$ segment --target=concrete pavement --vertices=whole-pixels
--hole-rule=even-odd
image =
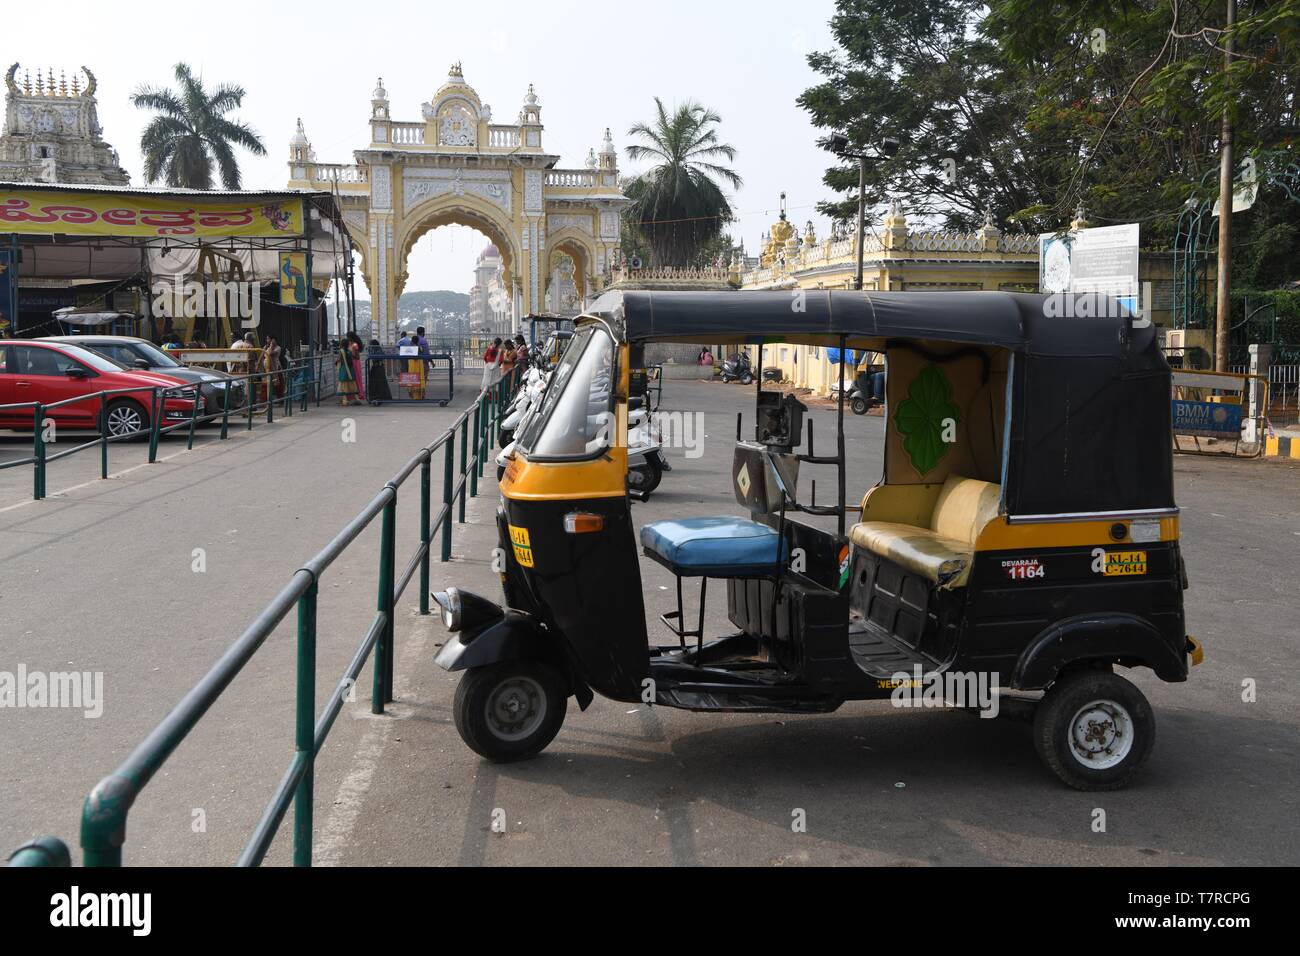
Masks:
[[[1293,641],[1300,520],[1294,506],[1300,463],[1178,458],[1175,469],[1191,589],[1187,594],[1189,629],[1206,643],[1207,660],[1184,685],[1164,685],[1146,672],[1130,673],[1157,710],[1158,741],[1144,772],[1129,790],[1102,795],[1068,791],[1037,762],[1025,725],[946,712],[899,712],[885,703],[851,703],[833,715],[705,715],[599,700],[584,714],[573,705],[557,740],[535,760],[504,766],[487,765],[461,744],[449,711],[458,678],[431,664],[444,632],[436,619],[418,617],[412,590],[399,611],[396,701],[390,717],[371,718],[364,695],[341,716],[317,769],[317,862],[325,864],[872,864],[1076,863],[1091,864],[1296,864],[1300,859],[1296,827],[1300,706]],[[305,558],[314,553],[455,410],[384,408],[314,412],[241,441],[144,469],[141,475],[0,513],[0,610],[8,662],[105,671],[106,707],[98,721],[53,711],[0,712],[0,840],[7,847],[43,831],[74,841],[79,800],[180,697]],[[233,859],[289,759],[292,747],[292,625],[282,627],[150,788],[131,816],[128,862],[225,863]],[[671,381],[663,407],[705,412],[704,456],[669,451],[675,468],[649,502],[632,506],[638,523],[675,515],[735,512],[727,476],[738,409],[752,422],[750,388]],[[374,610],[374,529],[341,559],[322,584],[320,694],[333,684]],[[434,566],[433,582],[500,593],[490,566],[495,498],[489,485],[457,531],[452,564]],[[881,419],[849,417],[849,472],[855,498],[879,477]],[[672,578],[654,563],[642,562],[646,608],[655,615],[670,603]],[[399,502],[399,556],[414,547],[410,496]],[[728,627],[716,591],[707,626],[720,632]],[[338,440],[344,416],[358,422],[355,448]],[[191,571],[194,547],[206,547],[207,573]],[[815,409],[819,435],[831,435],[831,411]],[[1106,810],[1106,832],[1093,832],[1096,809]],[[1257,699],[1243,702],[1243,683],[1252,681]],[[807,818],[806,832],[791,831],[798,814]],[[271,862],[287,859],[282,838]],[[199,810],[207,832],[193,832]]]

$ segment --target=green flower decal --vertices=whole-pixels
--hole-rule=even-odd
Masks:
[[[938,366],[930,364],[914,378],[908,389],[907,398],[900,402],[894,417],[895,426],[904,437],[903,445],[915,470],[923,477],[931,471],[948,452],[950,443],[944,440],[945,434],[953,426],[944,424],[950,420],[952,424],[959,422],[959,407],[952,399],[952,388],[947,376]]]

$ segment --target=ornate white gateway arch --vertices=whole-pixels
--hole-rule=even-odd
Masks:
[[[290,144],[290,187],[338,190],[348,228],[364,251],[364,266],[376,336],[386,343],[395,342],[396,304],[405,284],[407,255],[424,232],[454,222],[479,229],[497,245],[512,294],[515,319],[562,299],[569,303],[593,296],[606,282],[618,243],[620,210],[630,201],[619,190],[616,152],[607,128],[599,154],[593,147],[582,169],[556,169],[559,156],[543,151],[539,101],[531,85],[514,122],[496,125],[489,107],[465,81],[458,62],[429,102],[423,103],[421,122],[396,121],[390,118],[388,97],[381,78],[372,94],[371,146],[354,151],[355,165],[318,162],[300,120]],[[547,296],[555,276],[566,291]]]

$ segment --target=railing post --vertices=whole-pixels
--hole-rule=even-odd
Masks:
[[[156,386],[153,390],[151,402],[151,414],[148,462],[156,463],[159,436],[160,422],[163,408],[165,403],[160,396],[161,388]]]
[[[480,456],[481,440],[479,419],[481,401],[474,406],[473,417],[473,424],[474,446],[469,476],[470,484],[470,495],[477,497],[477,492],[478,479],[480,472],[478,460]]]
[[[187,445],[187,450],[192,450],[197,422],[199,405],[201,400],[201,385],[195,383],[193,397],[192,410]]]
[[[271,425],[274,421],[274,411],[275,401],[274,399],[272,385],[269,379],[266,379],[265,373],[262,373],[262,377],[264,378],[267,390],[266,401],[267,399],[267,423]]]
[[[45,416],[43,403],[36,403],[34,411],[33,455],[34,459],[34,500],[42,500],[45,496],[46,458],[44,436],[44,424]]]
[[[221,391],[223,398],[223,406],[222,421],[220,435],[221,440],[228,440],[230,393],[231,381],[228,379],[225,388]]]
[[[296,790],[294,801],[293,864],[300,867],[310,867],[312,862],[312,847],[314,784],[316,649],[316,634],[318,583],[314,580],[298,601],[296,716],[295,749],[307,765]]]
[[[430,511],[431,485],[431,456],[424,458],[421,464],[421,479],[420,526],[419,530],[420,544],[423,551],[420,566],[419,611],[420,615],[428,615],[430,611],[429,597],[430,591]]]
[[[109,462],[108,448],[109,442],[107,415],[107,392],[100,391],[100,413],[99,417],[101,454],[101,479],[107,479]]]
[[[372,698],[372,713],[383,713],[383,704],[392,701],[393,660],[395,653],[394,599],[395,531],[397,495],[396,487],[389,485],[393,493],[392,499],[384,508],[381,528],[378,609],[385,617],[385,625],[380,637],[384,650],[381,662],[376,658],[376,679],[378,690],[378,710]]]
[[[504,380],[499,380],[494,387],[491,416],[491,441],[488,449],[494,451],[498,447],[501,413],[501,398]]]
[[[476,476],[481,479],[484,474],[484,459],[486,455],[487,409],[487,395],[480,395],[475,414],[476,438]]]
[[[88,795],[83,805],[80,834],[83,867],[121,867],[128,813],[138,793],[135,783],[122,776],[112,775],[101,780]]]
[[[467,469],[468,435],[468,415],[461,422],[459,466],[459,476],[463,479]],[[466,499],[465,488],[462,487],[459,500],[458,522],[464,524],[466,519]]]
[[[448,431],[447,441],[444,447],[444,472],[443,491],[444,513],[441,541],[441,561],[446,562],[450,560],[452,548],[453,467],[455,438],[455,429]]]
[[[72,866],[70,850],[63,841],[53,836],[43,836],[29,841],[11,854],[7,862],[8,867],[68,867]]]
[[[247,416],[247,423],[246,430],[252,430],[254,426],[255,385],[250,375],[245,381],[246,408]]]

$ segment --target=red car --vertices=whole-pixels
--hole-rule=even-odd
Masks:
[[[106,407],[109,435],[120,436],[149,428],[154,386],[173,387],[184,383],[163,374],[132,370],[98,353],[76,345],[25,340],[0,341],[0,428],[31,430],[34,420],[34,410],[4,408],[10,404],[38,402],[46,405],[81,396],[91,397],[48,411],[47,416],[63,429],[99,429],[101,404],[97,392],[131,388],[140,390],[111,396]],[[163,398],[163,426],[190,419],[194,401],[187,392]],[[202,398],[198,414],[203,414]]]

